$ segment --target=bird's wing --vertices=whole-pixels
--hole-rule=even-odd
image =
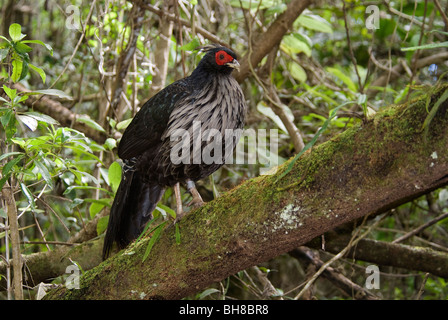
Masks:
[[[190,93],[188,82],[184,79],[173,83],[162,90],[155,95],[145,103],[126,129],[122,137],[118,147],[118,154],[121,159],[129,159],[140,155],[146,151],[157,147],[161,142],[162,135],[165,130],[171,113]]]

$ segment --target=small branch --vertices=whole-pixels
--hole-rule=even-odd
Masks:
[[[281,14],[277,18],[269,27],[266,31],[262,33],[254,40],[252,45],[253,49],[251,54],[246,54],[240,61],[241,66],[239,72],[234,74],[237,81],[242,82],[250,73],[250,66],[257,66],[266,55],[275,47],[280,44],[282,38],[290,29],[293,23],[297,18],[313,1],[311,0],[292,0],[287,6],[286,10]]]
[[[151,97],[159,91],[165,86],[166,76],[167,78],[169,56],[169,52],[174,22],[170,20],[160,17],[159,26],[159,39],[157,40],[156,47],[154,54],[154,65],[157,67],[156,72],[153,77],[151,87],[149,92],[148,97]],[[170,7],[169,3],[165,3],[166,8],[169,9]]]
[[[48,89],[52,88],[59,80],[71,64],[72,60],[76,54],[85,36],[85,27],[88,23],[90,20],[93,13],[93,10],[95,6],[96,0],[95,0],[93,1],[92,1],[90,9],[82,30],[81,35],[74,49],[72,54],[66,64],[63,70]]]
[[[448,18],[444,10],[441,6],[439,1],[438,0],[434,0],[434,2],[444,22],[445,26],[445,30],[448,31]]]
[[[338,270],[331,267],[327,267],[322,274],[326,278],[334,284],[350,297],[354,296],[353,297],[357,299],[376,300],[379,298],[367,290],[353,282],[338,271]],[[314,265],[318,268],[322,268],[324,262],[312,254],[312,250],[306,247],[300,247],[295,249],[289,253],[292,256],[301,260],[305,260]]]
[[[427,272],[443,278],[448,278],[448,253],[431,249],[427,247],[415,247],[407,245],[367,239],[361,239],[356,246],[346,253],[346,257],[369,262],[384,266],[390,266],[398,268],[402,268]],[[351,238],[346,235],[339,235],[327,234],[325,238],[325,251],[335,254],[341,251],[341,248],[345,247]],[[317,238],[306,245],[319,250],[321,246],[319,239]]]
[[[34,244],[57,245],[75,246],[78,244],[76,244],[67,242],[55,241],[22,241],[21,244],[28,244],[32,245]]]
[[[173,22],[180,23],[181,25],[191,29],[194,27],[194,32],[201,34],[205,38],[209,40],[213,43],[217,43],[230,48],[229,44],[213,34],[201,27],[195,24],[193,26],[190,21],[178,18],[173,14],[160,9],[148,3],[142,3],[141,7],[158,15],[161,19],[166,20]]]
[[[346,34],[348,47],[353,66],[354,69],[357,76],[358,84],[360,93],[363,93],[364,89],[362,84],[360,75],[358,69],[357,62],[354,54],[352,45],[351,44],[349,28],[350,28],[347,18],[346,7],[345,0],[343,0],[343,13],[345,25]]]
[[[379,77],[370,84],[367,93],[370,96],[374,96],[378,91],[377,87],[384,87],[388,83],[402,76],[404,69],[402,63],[399,63],[391,69],[388,73]],[[433,55],[425,57],[420,59],[415,62],[416,70],[423,68],[432,64],[443,63],[448,59],[448,52],[444,51]]]
[[[262,293],[264,297],[275,297],[278,295],[278,291],[276,289],[272,284],[267,277],[267,274],[261,271],[257,266],[253,266],[251,269],[254,271],[258,279],[263,286],[263,293]],[[280,297],[279,298],[280,300],[284,300]]]
[[[320,266],[319,270],[314,274],[310,280],[308,280],[306,284],[302,289],[295,297],[294,299],[299,299],[308,289],[319,276],[334,262],[344,257],[347,252],[353,247],[355,247],[358,242],[365,237],[370,233],[374,226],[378,225],[382,219],[379,219],[367,229],[364,233],[359,236],[355,235],[354,237],[351,237],[347,245],[343,249],[327,262]],[[359,228],[356,232],[359,233]],[[366,218],[367,216],[363,217]]]
[[[109,106],[110,110],[106,110],[106,114],[111,111],[115,113],[117,112],[117,108],[120,103],[122,94],[125,87],[129,67],[137,48],[137,40],[143,25],[143,21],[144,11],[140,6],[135,6],[130,14],[132,18],[133,23],[132,30],[126,49],[122,51],[117,63],[116,70],[115,82],[113,84],[112,97],[111,102]]]
[[[403,241],[419,233],[423,230],[432,225],[448,217],[448,212],[443,214],[442,214],[435,218],[427,222],[419,227],[404,235],[392,241],[392,243],[398,243]]]

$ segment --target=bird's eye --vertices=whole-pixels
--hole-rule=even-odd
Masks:
[[[220,54],[219,57],[220,60],[223,60],[224,59],[224,55],[222,54]]]

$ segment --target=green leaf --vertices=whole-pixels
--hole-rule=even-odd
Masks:
[[[2,175],[4,176],[8,176],[13,167],[22,159],[24,155],[22,154],[13,159],[6,164],[5,165],[2,170]]]
[[[77,121],[85,124],[89,127],[91,127],[91,128],[101,132],[105,132],[104,128],[102,127],[96,122],[90,118],[86,116],[82,116],[78,118],[77,117]]]
[[[21,56],[22,56],[32,51],[32,48],[26,45],[21,42],[18,42],[13,45],[14,50]]]
[[[182,46],[180,49],[184,51],[192,51],[196,49],[200,46],[200,40],[199,42],[198,38],[194,38],[192,41]]]
[[[166,221],[165,221],[153,229],[153,233],[149,241],[143,257],[142,260],[143,263],[146,260],[150,253],[153,247],[160,237],[165,225],[168,222]]]
[[[106,149],[111,150],[113,150],[117,145],[117,141],[115,139],[111,138],[107,138],[104,144],[103,145]]]
[[[300,82],[304,82],[307,80],[307,76],[305,70],[297,63],[293,61],[289,64],[289,70],[293,78]]]
[[[32,209],[36,209],[35,208],[34,196],[33,195],[28,188],[24,183],[20,183],[20,185],[22,192],[25,196],[27,198],[28,202],[30,205]]]
[[[22,74],[23,68],[23,63],[21,60],[15,59],[14,59],[11,64],[12,64],[12,71],[11,78],[13,82],[18,82],[20,79]]]
[[[0,35],[0,39],[2,39],[6,41],[6,44],[2,44],[1,46],[5,48],[7,48],[11,47],[11,43],[10,40],[9,40],[5,37]]]
[[[122,130],[126,129],[129,124],[131,123],[132,119],[133,118],[129,119],[119,122],[116,126],[117,131],[118,130]]]
[[[152,224],[153,223],[158,219],[154,218],[150,220],[149,220],[144,229],[136,240],[136,242],[139,242],[143,236],[143,235],[147,234],[146,233],[149,229],[149,228]],[[151,232],[156,228],[156,227],[151,230]]]
[[[333,33],[333,29],[331,25],[328,21],[321,17],[317,15],[306,13],[302,13],[296,20],[294,23],[294,27],[297,27],[299,25],[305,28],[316,31],[326,33]]]
[[[349,76],[347,76],[344,72],[337,68],[331,67],[327,67],[326,70],[341,80],[352,92],[356,92],[357,90],[355,83],[351,80]]]
[[[3,176],[0,180],[0,190],[2,190],[4,185],[9,178],[9,176]],[[3,208],[0,208],[0,213],[2,209]],[[2,237],[0,233],[0,238]]]
[[[16,117],[16,118],[28,127],[31,131],[35,131],[37,128],[38,124],[37,120],[29,116],[25,115],[18,114]]]
[[[26,95],[31,95],[40,94],[56,96],[60,98],[64,98],[68,100],[73,100],[73,98],[64,92],[60,90],[54,89],[47,89],[43,90],[38,90],[26,93],[28,94]]]
[[[110,195],[113,195],[106,189],[97,187],[89,186],[69,186],[63,193],[64,195],[69,193],[73,190],[77,189],[86,190],[98,190],[103,191]]]
[[[5,92],[12,102],[14,100],[17,95],[17,91],[16,89],[12,89],[8,87],[5,85],[3,85],[3,88]]]
[[[275,3],[271,0],[230,0],[230,5],[237,8],[250,9],[256,9],[263,10],[272,7]]]
[[[17,42],[23,39],[26,35],[22,34],[21,31],[21,25],[16,23],[12,24],[11,24],[9,28],[9,34],[12,40],[12,41]]]
[[[47,50],[49,50],[51,55],[53,55],[53,48],[49,45],[39,40],[25,40],[21,42],[24,43],[30,43],[39,44],[46,47]]]
[[[433,106],[431,110],[425,119],[421,129],[425,131],[424,136],[426,137],[428,133],[429,127],[429,126],[431,122],[435,116],[440,106],[447,100],[448,100],[448,89],[446,89],[439,99],[437,101]]]
[[[428,44],[417,46],[405,48],[401,48],[401,51],[415,51],[420,49],[424,50],[425,49],[444,48],[448,48],[448,41],[445,42]]]
[[[97,235],[100,235],[106,231],[109,219],[109,216],[106,216],[99,218],[97,223],[96,232],[97,230]]]
[[[283,37],[281,44],[281,48],[285,51],[290,55],[292,56],[299,53],[303,52],[305,54],[309,57],[311,56],[311,49],[310,44],[302,39],[300,39],[292,34],[291,35],[287,35]]]
[[[163,216],[165,216],[167,212],[173,219],[176,219],[177,216],[175,211],[169,207],[160,203],[158,205],[157,203],[156,209],[161,212]]]
[[[45,85],[46,75],[43,69],[40,68],[31,64],[27,65],[34,71],[38,73],[42,79],[42,80]]]
[[[280,129],[286,133],[288,133],[288,132],[285,126],[282,121],[275,113],[272,109],[271,107],[267,106],[265,102],[261,101],[257,105],[257,110],[264,115],[270,118]],[[287,106],[283,105],[282,106],[289,119],[292,121],[294,120],[294,116],[291,111]]]
[[[50,188],[53,189],[54,185],[53,180],[50,173],[48,169],[44,163],[37,159],[35,159],[34,162],[35,164],[42,176],[45,181]]]
[[[113,162],[110,166],[108,172],[108,174],[109,184],[112,189],[115,194],[120,184],[122,176],[122,169],[119,163],[117,162]]]
[[[18,145],[22,148],[25,149],[26,145],[26,143],[24,139],[22,138],[14,138],[16,139],[11,139],[12,142]]]
[[[0,62],[2,62],[7,56],[9,52],[9,49],[0,49]]]
[[[25,112],[25,115],[29,116],[37,120],[38,121],[44,122],[50,124],[59,125],[59,122],[47,115],[32,111],[28,112]]]
[[[199,300],[201,300],[214,293],[218,293],[221,292],[217,289],[213,288],[211,288],[204,290],[198,297]]]
[[[104,204],[96,203],[92,203],[89,208],[90,219],[91,218],[93,219],[96,215],[97,214],[105,207]]]
[[[10,152],[5,154],[4,154],[0,156],[0,161],[8,157],[16,155],[23,155],[23,153],[21,152]]]

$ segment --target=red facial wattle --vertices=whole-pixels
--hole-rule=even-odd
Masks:
[[[233,57],[226,52],[222,50],[221,50],[217,52],[216,51],[215,57],[216,63],[219,65],[224,65],[233,61],[234,59]]]

